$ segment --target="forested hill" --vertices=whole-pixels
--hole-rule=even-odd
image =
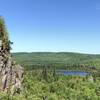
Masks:
[[[84,54],[78,53],[62,52],[57,52],[59,53],[51,52],[36,52],[28,53],[25,52],[21,53],[13,53],[12,55],[15,60],[19,63],[25,66],[41,65],[45,64],[48,65],[52,65],[52,64],[56,66],[62,66],[60,65],[71,66],[85,66],[90,67],[88,66],[99,68],[100,66],[100,55],[98,54],[94,55],[96,54]]]

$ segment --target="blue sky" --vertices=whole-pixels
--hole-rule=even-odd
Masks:
[[[0,0],[0,15],[2,15],[5,19],[11,41],[15,42],[14,43],[12,52],[39,52],[49,51],[50,52],[71,52],[92,53],[99,53],[100,55],[100,0]]]

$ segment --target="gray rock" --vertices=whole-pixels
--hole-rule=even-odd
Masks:
[[[16,64],[16,62],[12,59],[10,51],[9,41],[7,32],[5,32],[6,29],[5,28],[4,21],[1,20],[3,20],[0,16],[0,30],[1,28],[0,33],[0,80],[1,84],[0,85],[4,91],[10,90],[11,94],[13,91],[13,93],[18,90],[20,89],[21,91],[22,85],[23,75],[24,71],[23,67],[18,64]]]

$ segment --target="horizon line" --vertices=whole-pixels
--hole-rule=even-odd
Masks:
[[[74,53],[78,54],[82,54],[95,55],[100,55],[100,53],[89,53],[79,52],[75,52],[63,51],[31,51],[33,52],[29,51],[30,52],[26,51],[21,52],[23,51],[14,51],[10,53],[72,53],[76,54]]]

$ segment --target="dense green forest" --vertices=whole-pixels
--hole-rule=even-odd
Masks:
[[[33,53],[14,53],[12,54],[13,58],[14,59],[19,63],[24,66],[25,70],[25,72],[23,82],[23,86],[22,90],[17,91],[12,95],[11,95],[8,90],[8,94],[4,92],[1,92],[0,95],[0,100],[100,100],[100,55],[87,54],[73,53],[60,53],[42,52],[37,52]],[[57,74],[56,71],[57,69],[64,70],[77,70],[88,71],[92,73],[85,76],[81,76],[75,75],[74,76],[70,75]]]
[[[35,52],[31,53],[13,53],[12,55],[15,60],[19,63],[23,65],[25,68],[30,70],[31,69],[37,68],[41,68],[45,66],[49,67],[47,68],[51,67],[59,69],[76,70],[76,69],[79,70],[89,70],[93,69],[91,70],[99,69],[100,67],[100,55],[90,54],[82,54],[78,53],[62,52],[57,52],[59,53],[51,52]]]
[[[68,76],[56,74],[54,70],[48,71],[46,69],[44,70],[38,70],[26,71],[25,76],[24,74],[23,88],[21,92],[16,92],[14,95],[6,94],[3,92],[0,93],[0,100],[100,100],[100,76],[95,76],[95,77],[91,75],[83,76]]]

